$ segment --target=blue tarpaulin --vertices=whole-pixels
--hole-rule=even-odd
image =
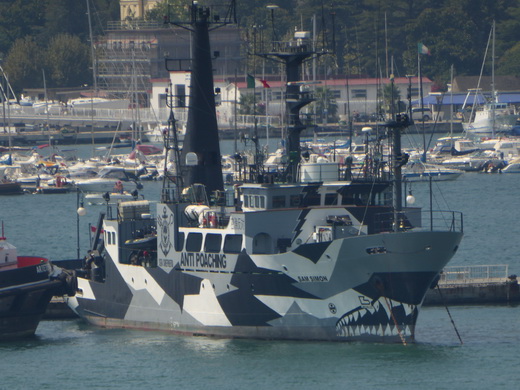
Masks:
[[[501,93],[499,94],[498,95],[498,102],[503,103],[517,104],[520,103],[520,93]]]
[[[439,95],[430,95],[423,98],[423,101],[425,106],[441,104],[439,105],[463,105],[467,97],[466,105],[473,105],[475,101],[479,104],[483,104],[486,102],[484,96],[472,94],[468,97],[467,94],[454,94],[447,93]],[[420,106],[420,100],[418,99],[411,102],[413,106]],[[518,97],[520,100],[520,93]]]

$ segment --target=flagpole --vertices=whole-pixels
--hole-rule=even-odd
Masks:
[[[420,97],[421,117],[422,126],[423,142],[423,154],[422,161],[426,163],[426,145],[425,132],[424,115],[424,111],[423,88],[422,78],[421,65],[421,54],[418,49],[418,66],[419,88]],[[413,116],[413,112],[412,110],[412,114]]]
[[[238,88],[237,83],[238,85],[238,79],[237,70],[235,67],[235,76],[234,85],[235,83],[234,90],[234,152],[236,155],[237,151],[237,142],[238,134],[237,119]],[[246,78],[246,82],[247,84],[247,80]]]

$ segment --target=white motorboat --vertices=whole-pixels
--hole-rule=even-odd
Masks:
[[[520,157],[516,157],[518,158],[513,159],[510,161],[508,163],[501,171],[503,173],[520,173]]]
[[[83,192],[99,192],[103,193],[108,192],[112,192],[120,185],[121,187],[116,192],[128,191],[131,192],[142,188],[142,186],[137,180],[136,176],[126,171],[123,167],[113,166],[106,166],[100,170],[98,174],[94,178],[80,179],[75,181],[75,186]]]

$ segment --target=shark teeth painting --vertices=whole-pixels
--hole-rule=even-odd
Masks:
[[[409,337],[413,335],[413,325],[418,314],[418,309],[416,305],[406,304],[384,297],[372,301],[365,297],[363,297],[368,303],[360,306],[342,316],[336,325],[336,331],[338,336],[343,337],[358,337],[364,335],[386,337],[384,336],[394,337],[400,335]]]

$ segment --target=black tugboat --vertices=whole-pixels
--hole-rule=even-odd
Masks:
[[[18,256],[16,247],[9,243],[4,236],[2,223],[2,235],[0,239],[0,340],[9,340],[17,338],[30,336],[34,334],[43,315],[52,297],[66,294],[74,295],[76,288],[75,278],[72,274],[53,265],[46,258],[33,256]]]

